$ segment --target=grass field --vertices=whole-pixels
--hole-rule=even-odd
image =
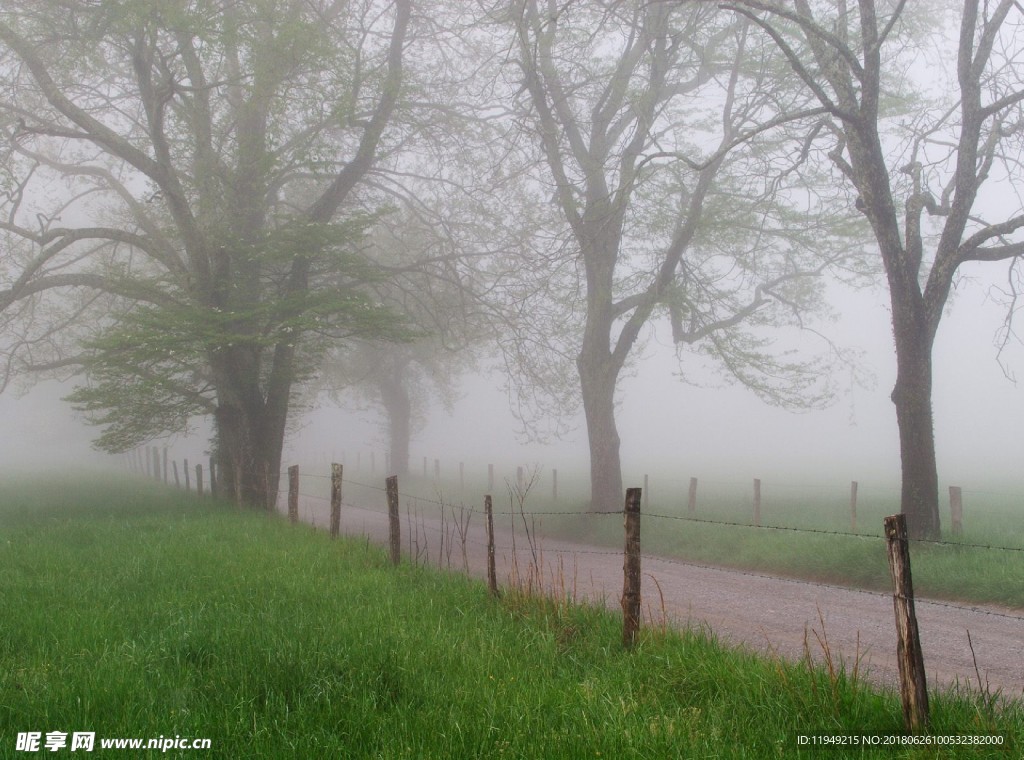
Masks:
[[[95,732],[99,754],[147,756],[100,748],[101,738],[209,738],[210,750],[171,750],[166,756],[191,757],[543,758],[784,757],[818,756],[797,744],[797,735],[900,735],[903,724],[898,699],[843,676],[727,650],[702,633],[646,630],[634,651],[621,649],[619,619],[606,611],[508,594],[496,601],[475,581],[410,566],[390,567],[381,549],[358,541],[331,541],[323,534],[270,517],[199,503],[175,493],[134,482],[112,485],[52,483],[0,486],[0,757],[32,757],[15,749],[19,732]],[[859,757],[1015,757],[1024,742],[1024,716],[1018,704],[996,708],[972,695],[933,696],[933,736],[999,734],[1003,747],[916,748],[888,746],[855,754]]]

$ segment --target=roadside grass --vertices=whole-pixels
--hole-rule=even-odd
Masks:
[[[144,483],[51,483],[0,487],[0,757],[27,757],[14,749],[17,732],[92,731],[100,738],[210,738],[212,749],[168,756],[245,757],[520,758],[814,757],[817,750],[797,745],[797,735],[901,735],[902,721],[898,698],[844,674],[730,650],[702,631],[670,632],[648,627],[632,652],[622,650],[619,618],[604,610],[509,592],[496,601],[475,581],[406,564],[393,569],[380,548],[358,540],[331,541],[325,534],[280,519],[197,501]],[[933,695],[933,736],[999,734],[1003,747],[918,748],[885,746],[854,753],[859,757],[1006,757],[1023,746],[1024,712],[1018,702],[995,707],[984,696],[964,692]]]
[[[644,553],[693,562],[874,590],[889,590],[891,585],[882,530],[883,517],[898,511],[898,492],[862,486],[859,492],[856,533],[851,529],[848,491],[764,485],[761,528],[752,526],[752,495],[734,484],[713,483],[700,494],[696,514],[687,512],[685,487],[678,483],[677,498],[654,497],[642,510],[642,544]],[[1024,495],[965,491],[965,525],[963,535],[951,535],[948,514],[944,516],[944,535],[941,543],[912,542],[911,553],[915,591],[921,597],[997,605],[1024,610]],[[618,515],[588,515],[586,498],[565,488],[555,502],[547,484],[530,489],[521,506],[539,535],[619,548],[623,544],[622,522]],[[423,515],[439,515],[435,500],[472,504],[480,511],[483,498],[453,498],[459,491],[458,485],[412,476],[399,483],[403,493],[421,497],[418,508]],[[495,489],[495,511],[518,512],[521,504],[502,482]],[[374,503],[376,489],[359,492],[367,503]],[[498,523],[522,527],[521,519],[504,517]],[[467,494],[483,493],[481,485],[462,490]]]

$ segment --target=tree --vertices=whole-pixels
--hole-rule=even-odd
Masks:
[[[934,539],[940,536],[938,487],[932,405],[932,347],[958,269],[964,262],[1007,260],[1024,255],[1024,242],[1016,233],[1024,227],[1024,210],[1018,194],[999,192],[1019,171],[1024,93],[1024,49],[1012,38],[1017,26],[1008,20],[1020,7],[1012,0],[981,4],[976,0],[966,0],[961,4],[955,57],[947,54],[940,27],[936,55],[928,57],[929,75],[936,83],[930,102],[901,109],[893,94],[901,82],[886,83],[886,72],[906,72],[915,57],[926,55],[924,46],[913,44],[911,13],[935,9],[901,2],[883,5],[871,0],[814,6],[807,0],[797,0],[790,6],[744,0],[723,5],[759,25],[785,55],[794,72],[828,113],[821,134],[833,140],[827,157],[856,194],[856,207],[869,221],[889,287],[898,376],[892,394],[899,429],[902,470],[901,504],[912,537]]]
[[[455,399],[457,376],[475,367],[474,352],[484,338],[483,321],[475,310],[480,299],[472,268],[466,265],[466,257],[454,248],[463,242],[446,236],[448,214],[424,215],[424,208],[417,214],[408,211],[392,213],[372,238],[372,259],[385,268],[389,276],[372,286],[377,302],[405,318],[418,331],[414,338],[403,342],[362,341],[338,346],[329,355],[320,381],[337,397],[344,392],[357,393],[384,412],[392,474],[408,474],[411,439],[434,398],[450,409]]]
[[[75,394],[76,402],[110,426],[100,444],[116,450],[179,427],[194,413],[213,414],[222,478],[246,504],[271,506],[275,500],[288,413],[297,384],[313,370],[310,355],[318,342],[357,336],[403,337],[400,322],[370,299],[364,286],[381,275],[358,250],[371,217],[360,204],[360,188],[377,162],[402,94],[411,12],[409,0],[339,3],[326,0],[261,0],[257,2],[77,3],[47,2],[8,3],[0,23],[5,93],[3,107],[15,168],[8,180],[4,232],[25,247],[0,296],[0,306],[40,325],[8,346],[8,367],[53,367],[85,362],[93,383]],[[92,335],[84,356],[71,354],[58,323],[45,317],[43,298],[55,304],[70,289],[83,305],[71,320]],[[103,293],[104,309],[98,316],[96,299],[84,293]]]
[[[513,69],[505,75],[518,90],[513,98],[521,135],[529,136],[545,172],[534,179],[545,195],[535,205],[555,208],[555,218],[536,223],[534,263],[527,266],[521,291],[510,300],[535,320],[513,340],[516,366],[530,393],[537,393],[537,381],[550,385],[551,366],[569,358],[575,363],[590,449],[592,508],[614,510],[621,506],[622,480],[614,401],[619,378],[653,320],[667,317],[675,343],[694,347],[719,361],[726,372],[774,403],[815,406],[827,396],[820,369],[774,353],[763,328],[801,324],[801,315],[818,305],[814,281],[839,252],[820,245],[817,231],[829,213],[806,166],[805,128],[797,117],[816,114],[782,85],[778,63],[752,42],[746,28],[709,7],[695,4],[649,2],[544,4],[523,0],[509,4],[505,16],[513,31]],[[807,190],[791,189],[802,180]]]

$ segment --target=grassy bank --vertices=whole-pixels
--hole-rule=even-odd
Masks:
[[[101,737],[210,738],[210,750],[180,752],[177,756],[451,758],[502,757],[811,757],[797,745],[797,734],[901,734],[899,700],[842,677],[729,651],[701,634],[646,631],[634,652],[621,650],[619,620],[608,612],[510,596],[496,602],[477,582],[407,566],[391,568],[379,548],[356,541],[331,542],[325,535],[275,519],[194,502],[168,492],[127,483],[117,488],[62,484],[0,489],[0,756],[28,757],[14,750],[18,732],[90,731]],[[1024,737],[1019,706],[994,711],[967,696],[946,695],[933,698],[934,735],[1001,734],[1003,749],[958,748],[940,756],[1014,756]],[[936,757],[936,750],[884,747],[863,756]]]

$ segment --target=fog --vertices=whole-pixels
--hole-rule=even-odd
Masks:
[[[675,375],[678,366],[669,340],[656,334],[650,339],[633,373],[622,381],[618,416],[626,484],[640,484],[644,473],[670,473],[740,482],[754,477],[799,485],[854,479],[896,489],[899,481],[898,437],[894,411],[888,396],[896,373],[886,296],[881,288],[857,291],[833,288],[840,319],[827,328],[829,337],[842,347],[862,352],[860,366],[874,377],[873,387],[850,386],[848,369],[837,367],[838,394],[826,410],[796,412],[770,407],[748,391],[705,375],[703,387],[682,383]],[[969,269],[940,328],[935,350],[935,409],[940,486],[954,483],[976,489],[1013,487],[1018,483],[1024,443],[1019,431],[1024,418],[1024,397],[1019,386],[1007,378],[997,360],[994,337],[1007,312],[988,297],[988,289],[1004,275],[1003,267]],[[586,434],[581,419],[564,439],[543,443],[522,441],[499,375],[476,375],[464,378],[452,414],[436,407],[412,442],[411,469],[418,472],[423,457],[440,459],[442,468],[451,474],[459,461],[481,468],[493,462],[505,471],[519,464],[555,468],[583,483],[588,464]],[[89,442],[99,429],[87,426],[62,398],[71,386],[43,381],[23,394],[0,394],[0,415],[4,429],[0,447],[5,473],[88,467],[126,469],[126,458],[93,451]],[[353,403],[341,406],[323,405],[297,418],[287,443],[285,461],[321,464],[331,458],[368,464],[370,451],[376,452],[380,474],[387,440],[380,416]],[[198,420],[194,434],[154,442],[168,447],[174,457],[198,459],[209,447],[207,426]],[[1009,370],[1022,367],[1019,345],[1002,356]]]

